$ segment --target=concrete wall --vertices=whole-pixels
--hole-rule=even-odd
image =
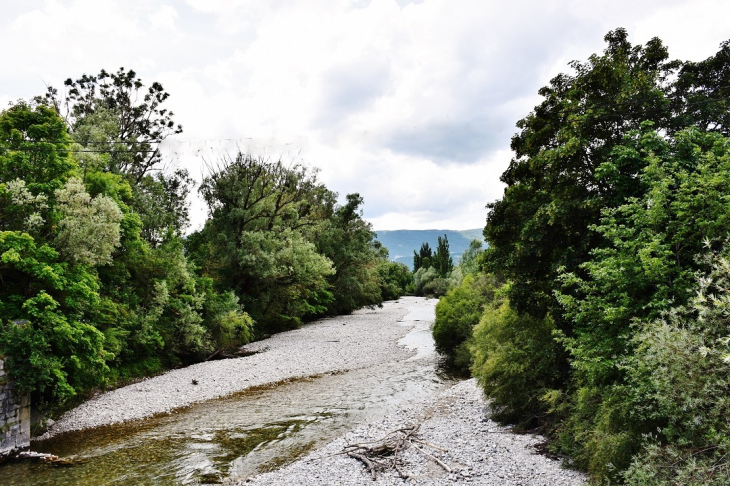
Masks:
[[[26,448],[30,446],[30,399],[29,395],[19,396],[16,394],[14,386],[9,380],[4,368],[4,360],[0,359],[0,456],[9,454],[15,450]]]

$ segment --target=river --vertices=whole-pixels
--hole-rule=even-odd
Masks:
[[[199,403],[147,419],[60,435],[51,439],[34,443],[31,450],[78,458],[79,464],[67,468],[27,462],[6,464],[0,468],[0,484],[9,486],[20,485],[134,485],[216,484],[231,479],[240,479],[276,468],[360,425],[377,420],[409,402],[431,396],[452,381],[438,370],[429,326],[433,319],[433,306],[426,309],[416,309],[402,320],[415,325],[399,343],[417,351],[412,358],[348,371],[322,374],[256,387],[222,398]]]

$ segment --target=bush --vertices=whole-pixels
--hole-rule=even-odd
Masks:
[[[494,299],[495,295],[496,282],[493,277],[485,275],[476,275],[468,274],[459,285],[448,291],[446,295],[442,297],[436,307],[436,317],[433,329],[433,335],[438,353],[446,355],[446,363],[461,374],[468,375],[471,362],[471,356],[467,347],[467,341],[471,338],[473,328],[479,321],[485,305],[490,305]]]
[[[380,280],[381,292],[382,300],[394,300],[399,298],[407,292],[408,287],[412,285],[413,281],[413,277],[406,264],[383,260],[378,267],[378,272]]]
[[[449,288],[449,280],[444,278],[435,278],[435,279],[428,281],[423,287],[422,291],[424,295],[432,297],[440,297],[446,294]]]
[[[500,305],[487,308],[474,330],[474,339],[470,346],[473,357],[472,374],[477,378],[487,397],[493,399],[494,418],[506,422],[517,422],[520,427],[530,427],[535,425],[538,419],[546,413],[548,408],[542,397],[553,389],[559,377],[558,357],[561,351],[553,338],[554,325],[550,318],[540,319],[519,313],[511,308],[505,298]]]
[[[414,274],[413,279],[414,287],[414,291],[415,295],[424,295],[424,287],[430,282],[438,278],[438,274],[436,270],[432,267],[420,267]]]
[[[626,483],[638,485],[716,485],[727,484],[730,473],[730,420],[730,303],[730,259],[716,258],[709,274],[700,279],[700,290],[688,305],[668,314],[666,318],[652,323],[636,336],[637,352],[627,363],[630,384],[634,391],[632,407],[639,419],[653,426],[645,436],[645,447],[635,458],[625,475]]]

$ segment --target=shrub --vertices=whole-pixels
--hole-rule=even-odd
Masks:
[[[430,282],[438,278],[438,274],[436,270],[432,267],[421,267],[415,272],[413,277],[414,283],[414,293],[417,295],[424,295],[424,287]]]
[[[470,274],[463,278],[459,285],[448,291],[446,295],[442,297],[436,307],[436,317],[433,329],[433,335],[437,351],[446,356],[446,363],[462,374],[468,374],[471,363],[471,356],[467,347],[467,341],[471,338],[473,328],[479,321],[485,305],[490,305],[494,299],[496,282],[493,277],[485,275],[474,275]]]
[[[413,277],[409,269],[405,264],[386,260],[383,260],[378,267],[382,300],[394,300],[400,298],[403,294],[407,292],[408,287],[412,285]]]
[[[560,350],[552,335],[555,326],[550,318],[538,319],[512,310],[506,298],[500,305],[486,308],[474,331],[474,339],[470,347],[473,356],[472,373],[478,380],[486,395],[493,400],[494,418],[506,422],[517,422],[520,427],[534,426],[539,418],[547,412],[547,405],[541,398],[554,387],[559,377],[558,357]]]
[[[633,389],[633,407],[638,419],[653,425],[651,432],[645,435],[645,447],[635,458],[625,475],[627,483],[638,485],[726,485],[730,474],[730,420],[730,293],[730,261],[726,258],[710,258],[714,260],[711,271],[699,280],[699,291],[689,304],[670,313],[666,317],[647,326],[634,338],[638,351],[627,363],[629,382]]]
[[[444,278],[435,278],[435,279],[428,281],[423,287],[422,291],[424,295],[432,297],[440,297],[446,294],[449,288],[449,280]]]

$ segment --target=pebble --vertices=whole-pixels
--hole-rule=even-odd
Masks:
[[[582,486],[587,484],[587,477],[579,472],[563,468],[560,462],[537,453],[535,447],[545,439],[537,435],[517,434],[491,420],[489,404],[485,400],[474,378],[459,383],[435,397],[407,406],[382,420],[354,430],[287,466],[276,471],[255,476],[236,484],[241,485],[321,486],[330,485],[440,485],[465,484],[493,486]],[[449,473],[413,449],[403,452],[403,470],[410,476],[403,480],[396,471],[379,473],[377,480],[373,481],[369,473],[358,460],[338,454],[346,444],[376,440],[402,425],[420,422],[419,439],[449,451],[429,450],[453,470]]]

